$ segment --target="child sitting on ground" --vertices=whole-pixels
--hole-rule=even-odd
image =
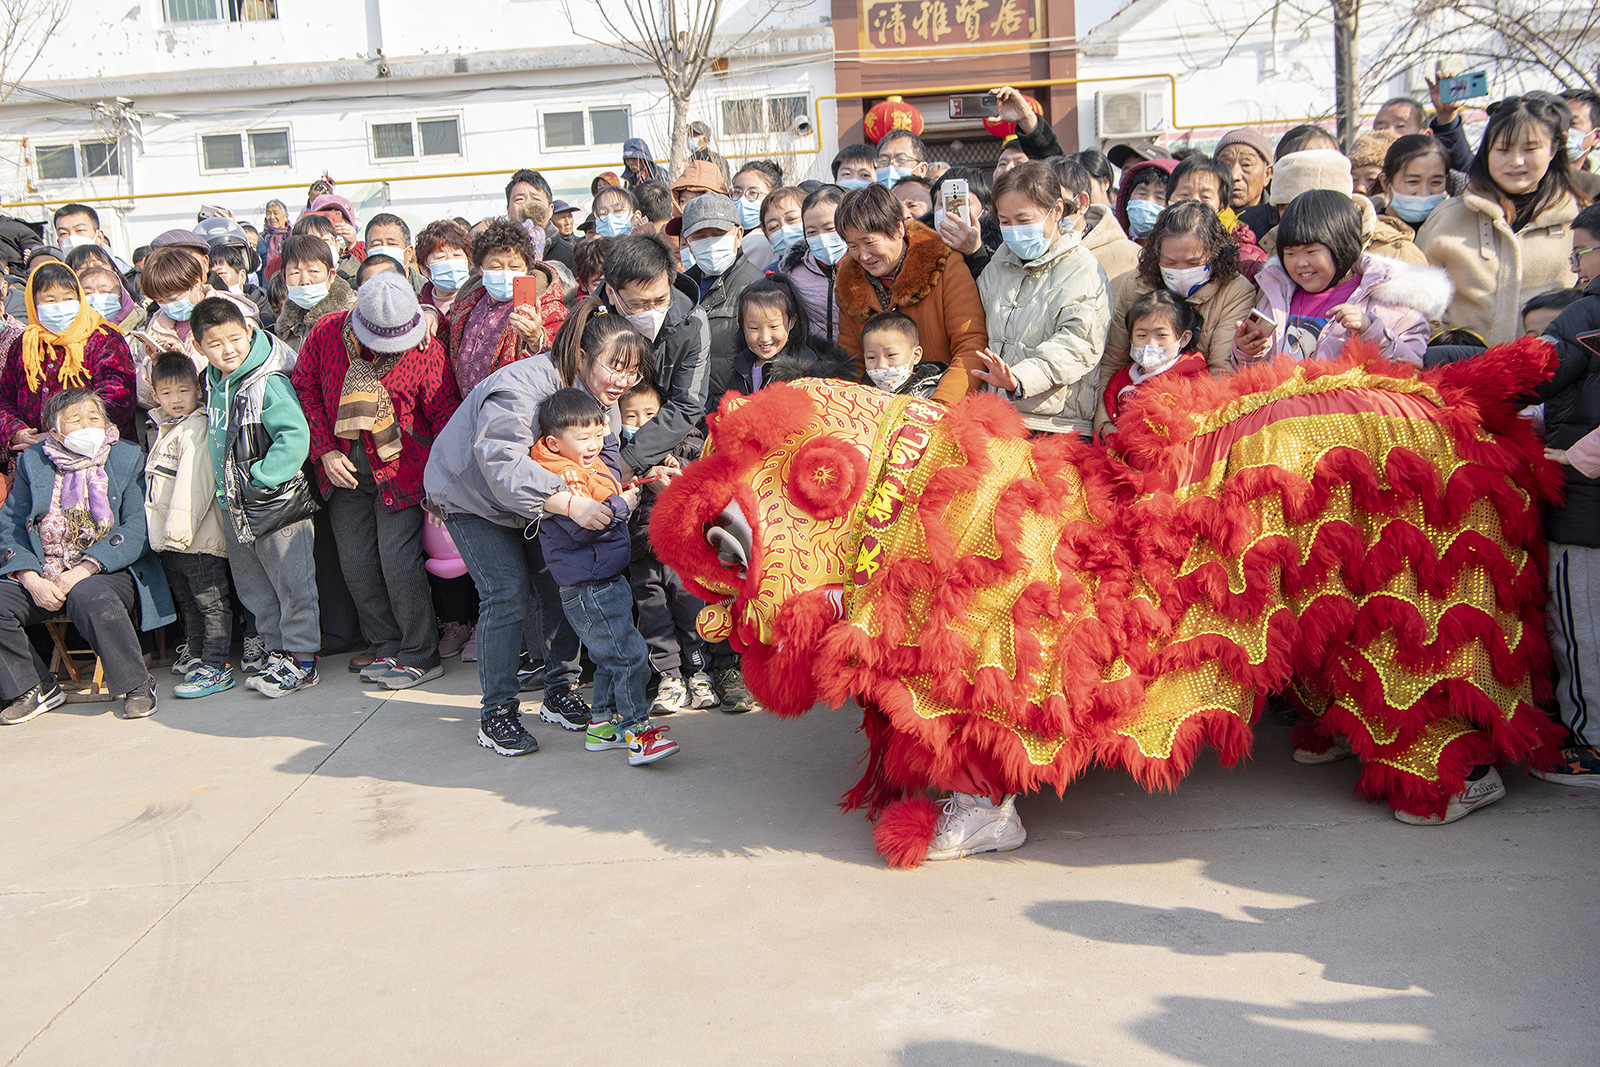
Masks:
[[[606,410],[587,390],[566,387],[540,402],[537,415],[541,440],[530,450],[534,462],[562,478],[572,496],[598,501],[611,510],[610,522],[595,530],[562,515],[546,516],[539,535],[552,578],[560,585],[563,611],[596,665],[591,713],[585,746],[589,752],[626,747],[630,766],[646,765],[679,751],[677,743],[661,737],[669,728],[650,724],[646,692],[649,653],[633,619],[633,600],[623,575],[632,550],[626,519],[639,498],[639,487],[622,488],[618,442],[609,432]]]
[[[159,406],[151,411],[150,452],[146,462],[147,489],[145,507],[150,545],[159,555],[184,629],[185,643],[179,646],[172,671],[185,679],[173,689],[178,698],[197,698],[228,690],[235,684],[228,657],[233,634],[226,542],[216,496],[216,484],[207,443],[208,413],[193,364],[184,352],[173,350],[158,355],[151,368],[152,390]]]
[[[943,362],[923,362],[917,324],[909,316],[897,311],[886,311],[873,315],[863,326],[861,336],[862,352],[868,378],[877,388],[899,395],[930,398],[942,376],[948,368]]]
[[[1147,382],[1160,376],[1165,383],[1179,378],[1210,377],[1206,356],[1195,347],[1199,313],[1165,287],[1148,292],[1134,303],[1128,312],[1127,321],[1133,362],[1115,373],[1103,395],[1103,403],[1111,424],[1104,432],[1105,438],[1116,432],[1116,422],[1128,399]]]
[[[662,676],[650,711],[651,715],[669,715],[684,710],[703,710],[715,707],[721,702],[706,671],[709,660],[706,646],[696,630],[696,618],[705,603],[687,592],[677,574],[656,558],[649,542],[648,529],[655,493],[645,493],[629,518],[633,548],[627,571],[638,619],[638,628],[648,648],[652,667]],[[623,394],[617,402],[622,421],[621,438],[624,443],[661,408],[660,393],[650,384],[642,381]],[[664,462],[686,466],[700,455],[705,439],[693,430]]]

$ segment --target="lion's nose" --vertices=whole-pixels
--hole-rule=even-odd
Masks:
[[[728,569],[737,571],[741,579],[746,578],[753,540],[753,531],[737,503],[731,502],[705,530],[707,541],[716,551],[720,563]]]

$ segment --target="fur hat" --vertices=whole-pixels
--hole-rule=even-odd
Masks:
[[[1364,166],[1383,166],[1388,148],[1397,140],[1397,135],[1390,131],[1371,131],[1358,136],[1351,149],[1350,162],[1352,168]]]
[[[1277,208],[1287,205],[1303,192],[1316,189],[1333,190],[1349,196],[1353,193],[1352,165],[1350,159],[1340,152],[1330,149],[1314,149],[1291,153],[1275,163],[1268,202]]]

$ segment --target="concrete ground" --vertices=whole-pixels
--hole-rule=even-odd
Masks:
[[[581,736],[531,722],[543,751],[509,760],[476,747],[475,675],[458,663],[427,689],[381,698],[332,659],[315,690],[274,702],[243,688],[199,702],[164,699],[154,719],[124,722],[105,704],[76,705],[0,732],[0,937],[6,992],[0,1003],[0,1064],[658,1064],[1065,1065],[1403,1064],[1407,1067],[1600,1063],[1595,951],[1585,931],[1600,899],[1600,792],[1557,787],[1508,771],[1509,798],[1449,828],[1408,828],[1352,794],[1354,763],[1308,768],[1291,763],[1285,726],[1262,724],[1253,761],[1232,772],[1205,765],[1174,795],[1146,795],[1123,773],[1094,772],[1067,794],[1021,800],[1030,841],[1019,852],[892,872],[873,855],[867,822],[834,807],[864,749],[852,712],[819,710],[795,722],[705,713],[670,720],[683,752],[649,769],[629,769],[620,753],[586,754]]]

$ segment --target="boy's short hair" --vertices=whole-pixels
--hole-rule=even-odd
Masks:
[[[607,421],[606,412],[597,399],[584,390],[576,388],[564,388],[552,394],[539,404],[537,415],[541,437],[559,435],[570,429],[593,426]]]
[[[1540,294],[1527,301],[1521,308],[1520,315],[1524,317],[1533,311],[1546,310],[1561,311],[1585,297],[1584,290],[1573,287],[1551,290]]]
[[[306,214],[293,224],[291,234],[295,236],[304,235],[314,235],[326,238],[338,238],[337,231],[332,222],[326,216],[314,214]]]
[[[1579,212],[1571,224],[1572,229],[1581,229],[1596,239],[1600,239],[1600,200],[1589,205]]]
[[[884,311],[871,316],[864,324],[861,333],[862,345],[870,333],[886,332],[895,333],[914,347],[920,344],[919,332],[915,321],[904,313],[896,311]]]
[[[190,320],[192,335],[198,343],[209,330],[231,323],[247,329],[249,328],[243,313],[235,303],[218,295],[201,300],[194,308]]]
[[[872,146],[861,144],[851,144],[841,148],[832,161],[832,175],[836,180],[843,164],[862,162],[875,167],[876,153]]]
[[[248,272],[248,262],[244,249],[236,245],[214,245],[209,252],[209,261],[211,266],[226,265],[230,268],[243,274]]]
[[[153,247],[147,244],[135,248],[132,257],[132,261],[136,266],[149,256]]]
[[[573,248],[574,272],[579,282],[587,283],[589,279],[603,276],[605,258],[614,238],[604,236],[590,236],[578,241]]]
[[[402,277],[406,277],[406,270],[404,266],[388,255],[376,254],[367,256],[358,268],[355,275],[355,286],[359,289],[362,284],[375,273],[386,271],[394,273]]]
[[[673,209],[670,191],[664,182],[652,181],[640,185],[632,191],[638,210],[644,218],[653,223],[661,223],[671,218]]]
[[[151,385],[158,385],[163,382],[171,381],[189,383],[197,382],[198,376],[191,359],[181,351],[169,350],[160,354],[153,363],[151,369]]]
[[[403,244],[407,246],[412,244],[411,234],[408,224],[398,215],[391,213],[379,213],[370,219],[363,234],[369,238],[374,228],[388,226],[397,226],[401,232]]]
[[[659,404],[662,399],[660,392],[651,382],[640,381],[623,393],[618,400],[618,404],[633,399],[644,397],[654,398]]]
[[[331,272],[334,267],[332,252],[328,245],[321,237],[310,234],[296,234],[285,239],[280,251],[280,273],[292,266],[319,263]]]
[[[519,184],[527,184],[542,192],[547,200],[553,199],[551,188],[546,179],[538,172],[527,168],[523,168],[516,171],[511,177],[505,189],[505,200],[509,205],[514,187]]]
[[[88,205],[80,203],[69,203],[57,209],[52,216],[52,225],[57,224],[62,218],[78,215],[87,216],[96,230],[100,229],[100,221],[97,212]]]

